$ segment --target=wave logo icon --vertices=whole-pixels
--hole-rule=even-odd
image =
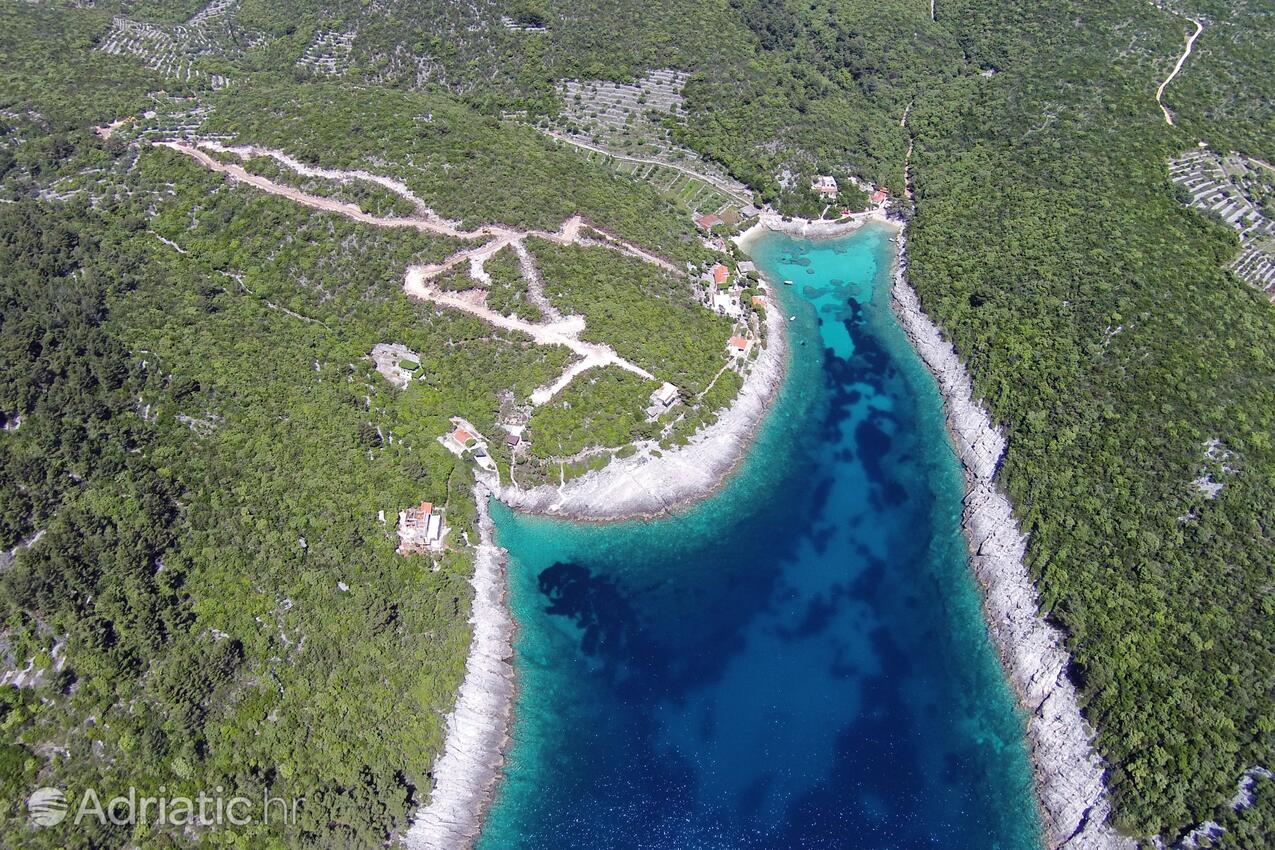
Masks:
[[[26,803],[31,821],[38,826],[43,827],[55,826],[63,821],[67,815],[68,805],[64,792],[58,788],[42,787],[34,791],[28,798]]]

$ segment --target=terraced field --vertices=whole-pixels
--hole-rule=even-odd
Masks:
[[[632,84],[601,81],[561,80],[556,89],[563,102],[561,117],[548,129],[551,136],[579,147],[590,161],[603,161],[619,174],[649,183],[674,202],[694,213],[721,213],[732,207],[750,207],[754,197],[747,187],[695,153],[673,142],[668,124],[686,120],[681,92],[689,77],[683,72],[664,69],[652,71]]]
[[[297,67],[328,76],[344,76],[349,70],[354,38],[358,35],[356,31],[339,32],[332,30],[320,30],[297,63]]]
[[[1224,157],[1204,147],[1169,162],[1172,181],[1187,192],[1190,205],[1216,218],[1238,232],[1241,245],[1240,253],[1230,267],[1243,280],[1264,292],[1275,302],[1275,222],[1265,214],[1275,181],[1275,174],[1261,162],[1233,153]]]
[[[266,35],[240,27],[235,18],[238,0],[213,0],[182,24],[163,25],[121,17],[114,18],[109,32],[97,49],[110,55],[134,57],[146,66],[180,83],[208,82],[215,89],[229,84],[229,78],[222,74],[206,72],[198,66],[202,58],[234,54],[264,43]]]
[[[750,194],[745,189],[737,194],[727,192],[701,178],[696,177],[674,167],[653,162],[639,161],[608,153],[598,149],[581,148],[582,155],[589,161],[603,163],[622,176],[649,183],[677,204],[691,211],[705,213],[719,213],[730,207],[751,202]]]

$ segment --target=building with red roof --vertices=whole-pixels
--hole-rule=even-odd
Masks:
[[[811,190],[824,197],[833,197],[837,195],[839,190],[837,182],[833,176],[829,175],[817,175],[812,179],[811,186]]]
[[[446,529],[442,511],[435,511],[431,502],[422,501],[419,506],[409,507],[399,513],[398,535],[400,542],[398,551],[402,554],[430,549],[436,550],[441,548]]]

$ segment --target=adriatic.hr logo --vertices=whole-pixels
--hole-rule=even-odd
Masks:
[[[64,792],[58,788],[46,787],[41,787],[30,794],[26,803],[31,821],[36,825],[42,827],[54,826],[62,822],[67,815],[68,805]]]
[[[229,795],[220,784],[210,793],[201,789],[195,794],[169,794],[162,784],[155,795],[141,792],[131,785],[126,793],[103,799],[95,788],[89,787],[78,793],[72,813],[72,803],[62,789],[47,786],[36,789],[27,797],[26,804],[30,822],[37,827],[54,827],[73,817],[70,822],[78,826],[86,819],[96,820],[100,825],[113,824],[119,826],[144,824],[162,826],[241,827],[256,823],[278,823],[296,825],[304,797],[277,797],[264,789],[259,799],[241,795]]]

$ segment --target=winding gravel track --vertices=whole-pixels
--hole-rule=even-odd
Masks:
[[[1178,17],[1183,17],[1195,24],[1196,28],[1195,32],[1187,36],[1184,51],[1180,56],[1171,72],[1159,86],[1156,92],[1156,100],[1162,111],[1167,124],[1173,127],[1174,121],[1170,111],[1163,102],[1163,95],[1167,87],[1180,72],[1191,53],[1198,38],[1204,30],[1204,25],[1202,21],[1196,18],[1191,18],[1173,11],[1165,9]]]
[[[549,319],[537,324],[487,308],[483,299],[438,289],[431,281],[455,266],[467,263],[480,274],[484,263],[507,246],[516,251],[525,273],[531,260],[523,241],[532,236],[563,245],[588,245],[608,248],[676,272],[677,268],[669,262],[587,223],[579,214],[566,220],[557,232],[520,230],[500,225],[485,225],[469,230],[435,213],[401,181],[360,170],[344,171],[311,167],[282,152],[251,146],[227,146],[212,141],[190,142],[167,140],[153,143],[187,155],[207,168],[234,180],[313,209],[339,214],[358,222],[380,227],[412,227],[419,231],[461,239],[487,239],[480,245],[453,253],[441,263],[410,266],[405,274],[404,289],[409,296],[470,314],[496,327],[527,334],[539,344],[566,347],[578,356],[554,382],[536,389],[530,398],[533,406],[545,404],[583,372],[596,367],[615,366],[652,381],[653,374],[617,354],[609,345],[581,340],[586,321],[580,316],[562,316],[544,297],[542,282],[537,273],[527,282]],[[360,180],[378,184],[412,203],[416,212],[410,216],[375,216],[353,203],[316,195],[247,171],[242,165],[217,159],[206,151],[231,154],[243,160],[267,155],[299,175],[338,181]],[[586,228],[598,238],[585,237]]]

